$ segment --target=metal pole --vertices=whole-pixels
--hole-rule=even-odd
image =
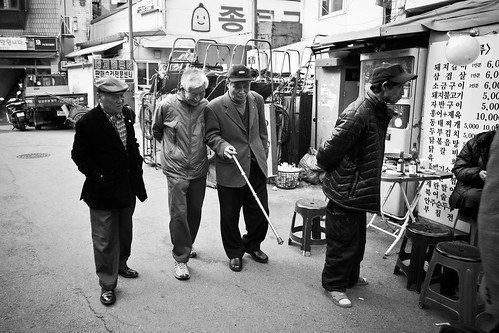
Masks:
[[[257,6],[258,0],[253,0],[253,19],[254,17],[253,24],[253,37],[254,39],[258,39],[258,4]]]
[[[133,48],[133,29],[132,10],[132,4],[133,0],[128,0],[128,6],[129,26],[129,42],[130,60],[134,61]]]

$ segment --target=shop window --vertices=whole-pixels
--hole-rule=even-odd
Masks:
[[[147,65],[148,64],[144,63],[137,62],[137,79],[138,85],[147,85]]]
[[[321,17],[328,16],[332,14],[336,14],[343,13],[344,11],[344,0],[321,0],[320,18]]]
[[[26,10],[28,7],[28,0],[0,0],[0,10],[8,10],[13,11],[11,10],[17,11]]]
[[[138,85],[142,85],[149,86],[152,84],[152,79],[153,75],[157,73],[159,67],[159,63],[153,62],[137,62],[137,79]]]

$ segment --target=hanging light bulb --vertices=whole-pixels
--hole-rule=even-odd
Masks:
[[[480,44],[475,38],[468,35],[462,35],[458,36],[454,36],[449,39],[446,46],[445,55],[447,59],[451,64],[460,66],[464,66],[469,64],[475,61],[478,57],[480,53]]]

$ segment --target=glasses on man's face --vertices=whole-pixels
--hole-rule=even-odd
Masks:
[[[205,95],[205,89],[203,88],[201,89],[195,89],[191,90],[187,89],[185,91],[187,95],[186,97],[191,98],[203,98]]]
[[[250,87],[251,82],[250,81],[246,81],[232,82],[229,81],[229,84],[236,90],[248,90]]]

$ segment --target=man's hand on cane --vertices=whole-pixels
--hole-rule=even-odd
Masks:
[[[232,146],[230,145],[226,147],[224,151],[224,157],[227,159],[232,159],[232,156],[237,154],[237,152],[235,148]]]

